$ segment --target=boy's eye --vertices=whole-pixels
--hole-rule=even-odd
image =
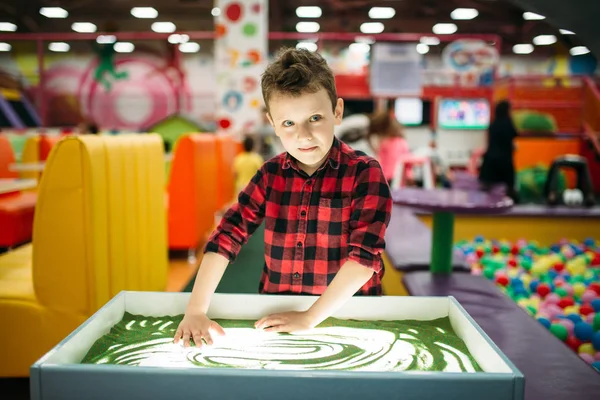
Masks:
[[[310,117],[310,122],[316,122],[320,120],[321,120],[322,117],[319,115],[314,115]]]
[[[285,127],[289,127],[293,126],[293,122],[288,120],[285,121],[281,124]]]

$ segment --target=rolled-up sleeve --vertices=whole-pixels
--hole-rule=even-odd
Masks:
[[[358,167],[354,188],[350,225],[350,232],[348,244],[349,252],[348,259],[356,262],[366,267],[370,268],[379,273],[382,267],[381,254],[385,248],[385,233],[390,220],[392,207],[392,200],[389,186],[385,178],[381,167],[377,161],[372,160],[367,163],[361,163]]]
[[[238,197],[238,201],[225,213],[219,225],[210,236],[204,248],[204,253],[209,252],[217,253],[225,257],[231,262],[234,262],[242,247],[261,224],[265,216],[266,186],[264,179],[265,173],[261,168],[254,176],[247,186],[241,191]]]

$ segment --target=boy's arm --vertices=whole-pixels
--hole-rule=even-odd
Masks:
[[[385,247],[384,235],[391,216],[392,202],[389,186],[384,176],[380,166],[376,161],[372,161],[359,172],[353,192],[352,213],[350,222],[349,253],[348,259],[343,265],[325,291],[309,310],[299,313],[292,312],[271,315],[260,320],[256,323],[256,328],[265,328],[271,326],[270,331],[289,332],[311,328],[317,325],[332,314],[357,292],[373,275],[381,270],[381,254]]]

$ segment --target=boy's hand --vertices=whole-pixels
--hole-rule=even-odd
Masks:
[[[313,320],[307,312],[285,312],[283,313],[271,314],[257,321],[255,324],[255,329],[261,329],[268,332],[285,332],[289,333],[299,331],[307,330],[313,328],[315,325]]]
[[[210,334],[216,334],[223,337],[226,334],[221,326],[208,318],[205,314],[201,313],[196,314],[186,313],[179,325],[174,338],[174,343],[177,344],[182,337],[183,339],[184,347],[190,347],[190,337],[193,338],[195,346],[201,348],[203,345],[203,338],[208,345],[213,345],[213,340]]]

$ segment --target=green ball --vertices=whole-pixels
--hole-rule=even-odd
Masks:
[[[594,318],[592,324],[593,329],[595,332],[600,331],[600,312],[598,313],[596,313]]]
[[[559,287],[554,290],[554,292],[562,298],[567,297],[569,295],[566,289]]]
[[[483,272],[484,276],[488,279],[493,279],[495,274],[495,270],[494,268],[490,266],[486,266],[485,268],[484,266]]]
[[[568,331],[566,327],[560,324],[551,324],[550,329],[551,332],[558,338],[563,341],[567,341],[566,340],[568,336]]]
[[[526,259],[521,262],[522,269],[523,267],[526,271],[530,271],[532,267],[532,263],[530,259]]]
[[[571,283],[582,282],[580,283],[584,282],[585,278],[583,276],[579,275],[573,275],[571,279]]]
[[[501,252],[505,254],[508,254],[511,250],[511,249],[508,245],[504,244],[500,247]]]
[[[535,307],[530,305],[525,308],[528,310],[528,311],[530,315],[535,316],[537,313],[537,311]]]

